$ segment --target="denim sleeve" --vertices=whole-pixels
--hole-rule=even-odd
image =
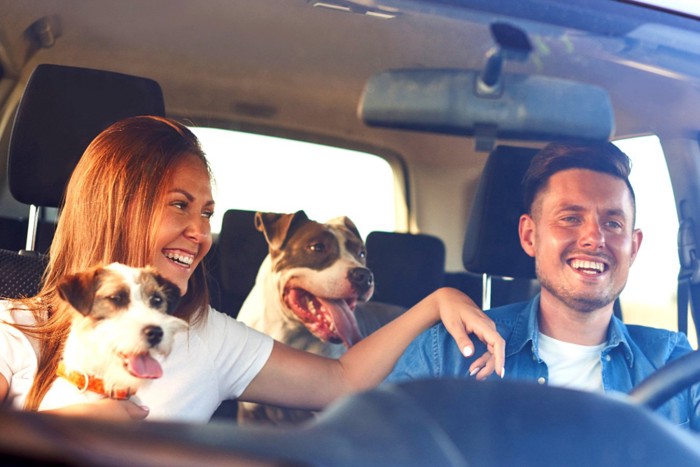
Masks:
[[[425,331],[416,338],[408,347],[398,361],[393,370],[386,379],[385,382],[398,382],[416,379],[433,377],[437,375],[435,371],[435,366],[432,358],[433,350],[437,345],[438,334],[435,326]]]
[[[456,343],[443,324],[439,323],[425,331],[412,342],[397,363],[392,372],[385,381],[394,383],[408,380],[443,377],[469,377],[469,366],[477,356],[481,355],[485,350],[485,346],[472,335],[472,341],[476,347],[476,351],[472,357],[466,358],[461,354]]]

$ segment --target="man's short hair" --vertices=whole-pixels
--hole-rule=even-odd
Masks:
[[[624,181],[631,193],[634,211],[636,202],[634,191],[629,181],[631,166],[629,157],[616,146],[609,142],[594,143],[590,142],[580,143],[564,143],[554,142],[547,145],[534,156],[523,178],[524,207],[528,213],[532,214],[532,206],[536,196],[545,186],[551,176],[561,171],[571,169],[585,169],[611,175]]]

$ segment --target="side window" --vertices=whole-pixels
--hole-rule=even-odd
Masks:
[[[287,213],[303,209],[310,218],[321,222],[343,215],[352,219],[363,236],[374,230],[396,230],[397,224],[394,174],[390,163],[376,155],[299,141],[220,129],[192,127],[209,159],[214,175],[214,192],[216,211],[212,221],[213,232],[220,231],[223,213],[230,208],[258,211]]]
[[[628,282],[620,298],[625,321],[630,324],[640,324],[673,330],[677,329],[677,278],[679,270],[677,243],[678,221],[672,189],[663,151],[658,138],[652,135],[614,141],[632,160],[632,169],[630,180],[635,191],[637,203],[637,215],[636,226],[642,230],[644,235],[640,251],[630,271]],[[689,331],[691,343],[697,348],[697,339],[693,331]],[[689,330],[695,329],[689,324]]]

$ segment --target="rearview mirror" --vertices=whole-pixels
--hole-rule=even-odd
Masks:
[[[476,136],[478,149],[489,150],[495,138],[525,140],[583,139],[606,140],[611,136],[614,126],[612,106],[607,92],[599,87],[561,79],[517,74],[502,74],[499,89],[480,89],[479,71],[449,69],[409,69],[386,71],[373,76],[365,87],[358,110],[360,117],[367,125],[400,129],[407,129],[455,135]]]

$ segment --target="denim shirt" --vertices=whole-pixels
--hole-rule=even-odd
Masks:
[[[681,333],[635,325],[626,325],[613,316],[607,331],[607,343],[601,354],[602,380],[605,392],[628,393],[645,378],[670,361],[693,351],[686,336]],[[487,313],[495,323],[498,331],[506,341],[505,379],[528,381],[545,385],[548,380],[548,367],[538,354],[538,322],[539,294],[529,301],[491,309]],[[476,349],[472,358],[463,357],[454,341],[442,324],[438,324],[421,334],[405,351],[386,381],[397,382],[422,378],[457,377],[469,378],[469,365],[486,350],[484,344],[471,336]],[[675,423],[700,432],[700,385],[695,385],[676,395],[656,411]],[[495,373],[488,378],[499,379]]]

